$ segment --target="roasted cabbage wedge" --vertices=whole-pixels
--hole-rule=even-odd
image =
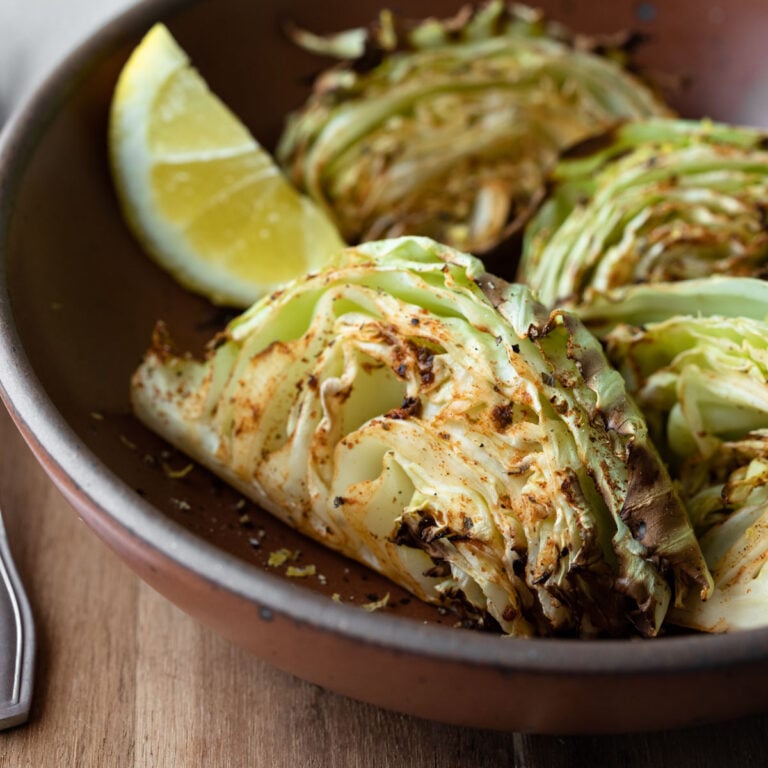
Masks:
[[[453,19],[410,22],[386,12],[369,28],[351,30],[326,38],[296,31],[296,42],[311,50],[348,60],[320,75],[306,104],[290,117],[276,154],[296,185],[325,207],[349,243],[410,234],[424,235],[474,253],[484,253],[519,228],[543,193],[545,175],[562,149],[623,120],[671,114],[656,94],[619,63],[625,53],[617,43],[577,37],[526,6],[495,1],[463,10]]]
[[[296,529],[382,573],[425,600],[454,609],[465,620],[516,635],[620,635],[636,629],[647,636],[658,633],[673,591],[679,604],[690,591],[707,594],[710,578],[681,502],[647,435],[645,422],[626,393],[620,374],[608,366],[598,342],[571,313],[545,311],[522,285],[509,285],[484,273],[482,262],[424,238],[403,238],[347,249],[339,264],[260,301],[226,327],[203,362],[172,353],[168,338],[160,331],[131,383],[134,411],[150,427]]]
[[[624,285],[676,281],[718,274],[764,278],[768,273],[768,134],[758,130],[701,121],[658,119],[629,123],[574,151],[559,163],[553,175],[550,196],[527,227],[519,278],[533,289],[546,306],[589,304],[593,293],[603,294]]]
[[[714,579],[715,590],[706,604],[692,594],[669,614],[672,622],[695,629],[716,632],[768,625],[768,391],[768,283],[754,278],[715,277],[669,284],[627,287],[584,308],[585,319],[603,336],[608,355],[625,377],[627,385],[647,418],[654,441],[667,460],[682,495]]]

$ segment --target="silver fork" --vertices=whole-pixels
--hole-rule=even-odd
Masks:
[[[0,730],[22,724],[27,720],[31,703],[34,671],[35,635],[30,605],[12,560],[2,517],[0,512]]]

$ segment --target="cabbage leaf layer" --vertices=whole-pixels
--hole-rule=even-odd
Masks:
[[[522,285],[510,285],[484,272],[481,261],[424,238],[401,238],[348,249],[338,264],[262,300],[231,323],[202,362],[174,354],[160,331],[132,382],[135,413],[152,428],[296,529],[388,576],[423,599],[452,608],[475,624],[496,626],[513,635],[622,635],[635,628],[647,636],[658,633],[672,596],[680,605],[690,591],[707,594],[711,582],[686,514],[618,372],[609,367],[598,342],[572,313],[545,311]]]

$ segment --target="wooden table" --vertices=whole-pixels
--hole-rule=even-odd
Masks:
[[[308,768],[315,766],[405,767],[498,766],[542,767],[603,766],[748,767],[768,764],[768,716],[712,727],[644,736],[559,738],[494,733],[446,726],[402,716],[342,698],[280,672],[243,653],[185,615],[144,585],[93,536],[42,472],[0,406],[0,500],[19,570],[27,586],[36,617],[39,643],[35,700],[30,724],[0,735],[0,768],[69,768],[238,766]],[[25,0],[1,0],[0,5],[0,119],[50,64],[89,29],[132,0]]]
[[[0,768],[99,768],[139,766],[190,768],[205,766],[383,768],[510,766],[545,768],[618,765],[627,768],[654,766],[740,768],[768,765],[768,716],[687,731],[619,737],[550,737],[497,733],[435,724],[352,701],[296,679],[238,650],[181,612],[138,580],[86,527],[36,463],[4,410],[0,408],[0,499],[16,563],[27,588],[36,618],[39,642],[35,699],[30,723],[0,735]]]

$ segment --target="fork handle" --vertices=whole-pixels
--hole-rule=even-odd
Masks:
[[[31,704],[34,668],[35,638],[31,609],[12,559],[2,518],[0,513],[0,730],[21,724],[27,720]]]

